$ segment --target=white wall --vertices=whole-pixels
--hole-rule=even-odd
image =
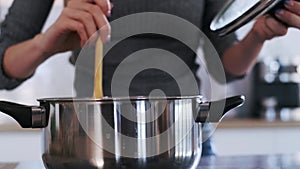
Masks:
[[[26,104],[38,104],[36,99],[40,98],[49,97],[69,97],[73,95],[73,89],[74,69],[73,65],[70,64],[68,60],[71,52],[65,52],[67,53],[58,54],[54,56],[42,64],[36,71],[33,77],[25,82],[20,86],[14,90],[10,91],[0,90],[0,100],[7,100],[21,103]],[[63,0],[56,0],[51,12],[44,27],[43,31],[53,23],[59,15],[63,7]],[[6,13],[8,8],[13,0],[0,0],[1,4],[2,13]],[[4,123],[12,123],[13,121],[8,117],[6,115],[0,114],[0,125]]]
[[[52,57],[40,66],[36,71],[33,77],[14,90],[8,91],[0,90],[0,100],[7,100],[30,105],[38,105],[37,99],[47,97],[67,97],[73,95],[73,90],[74,68],[68,61],[70,54],[71,53],[67,52]],[[0,113],[0,162],[15,161],[35,161],[40,160],[42,147],[42,138],[40,130],[21,130],[13,119]],[[55,0],[55,3],[44,28],[44,30],[52,23],[54,22],[60,13],[63,7],[63,4],[62,0]],[[1,14],[6,13],[8,8],[12,1],[13,0],[0,0],[0,6]]]

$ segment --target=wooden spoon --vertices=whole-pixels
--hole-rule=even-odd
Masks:
[[[102,78],[103,68],[103,44],[101,38],[98,38],[96,43],[95,54],[95,69],[94,86],[94,98],[102,98],[103,96]]]

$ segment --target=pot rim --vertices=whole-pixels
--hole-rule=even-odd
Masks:
[[[60,102],[105,102],[124,101],[137,101],[150,100],[154,101],[165,100],[173,100],[192,99],[198,99],[202,100],[204,96],[200,95],[192,95],[190,96],[172,96],[158,97],[140,96],[122,97],[108,97],[106,96],[102,98],[83,97],[82,98],[78,97],[67,97],[49,98],[45,98],[37,99],[37,101],[42,102],[52,102],[50,103],[57,102],[55,103]]]

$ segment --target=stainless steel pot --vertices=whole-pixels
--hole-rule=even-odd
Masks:
[[[90,99],[62,98],[39,99],[40,106],[27,106],[4,101],[0,101],[0,110],[14,118],[23,128],[44,128],[44,149],[43,160],[46,168],[51,169],[105,169],[120,168],[124,169],[149,168],[170,168],[174,169],[189,168],[195,168],[200,161],[201,151],[201,123],[210,122],[218,122],[226,112],[233,108],[241,105],[244,101],[244,96],[237,96],[214,102],[204,102],[201,96],[189,96],[187,97],[149,98],[145,97],[117,98]],[[213,107],[223,105],[225,104],[224,112],[211,112]]]

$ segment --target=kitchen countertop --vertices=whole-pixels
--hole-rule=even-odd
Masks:
[[[10,163],[4,164],[6,163],[0,163],[0,169],[45,169],[42,162],[40,161],[35,161],[33,162],[26,162],[14,163]]]
[[[267,121],[264,119],[250,119],[252,118],[244,119],[238,119],[235,118],[231,119],[224,119],[219,123],[218,128],[223,129],[232,129],[237,128],[235,129],[250,128],[275,128],[282,127],[280,128],[291,127],[300,127],[300,121],[283,121],[279,120],[271,121]],[[24,129],[19,126],[14,120],[12,120],[8,122],[1,122],[0,120],[0,132],[3,131],[38,131],[41,129]]]
[[[299,169],[300,167],[300,154],[296,154],[292,155],[262,155],[240,156],[229,156],[209,157],[203,158],[200,160],[202,160],[198,168],[201,169],[255,169]]]
[[[207,157],[202,157],[200,164],[196,169],[241,169],[239,168],[246,169],[300,169],[300,152],[299,154],[287,155],[264,155],[242,156],[229,156]],[[5,163],[0,164],[0,169],[44,169],[42,162],[35,161],[37,162],[25,162],[17,163],[3,164]]]
[[[281,128],[290,127],[300,127],[300,121],[284,121],[280,120],[268,121],[264,119],[224,119],[219,123],[218,128],[274,128],[283,127]]]
[[[300,127],[300,121],[281,121],[283,120],[268,121],[264,119],[245,118],[245,119],[232,118],[230,119],[224,119],[218,124],[218,128],[222,129],[237,128],[265,128],[292,127]],[[38,131],[41,129],[25,129],[21,128],[19,124],[18,124],[14,121],[10,121],[12,122],[0,122],[0,132],[3,131]]]

